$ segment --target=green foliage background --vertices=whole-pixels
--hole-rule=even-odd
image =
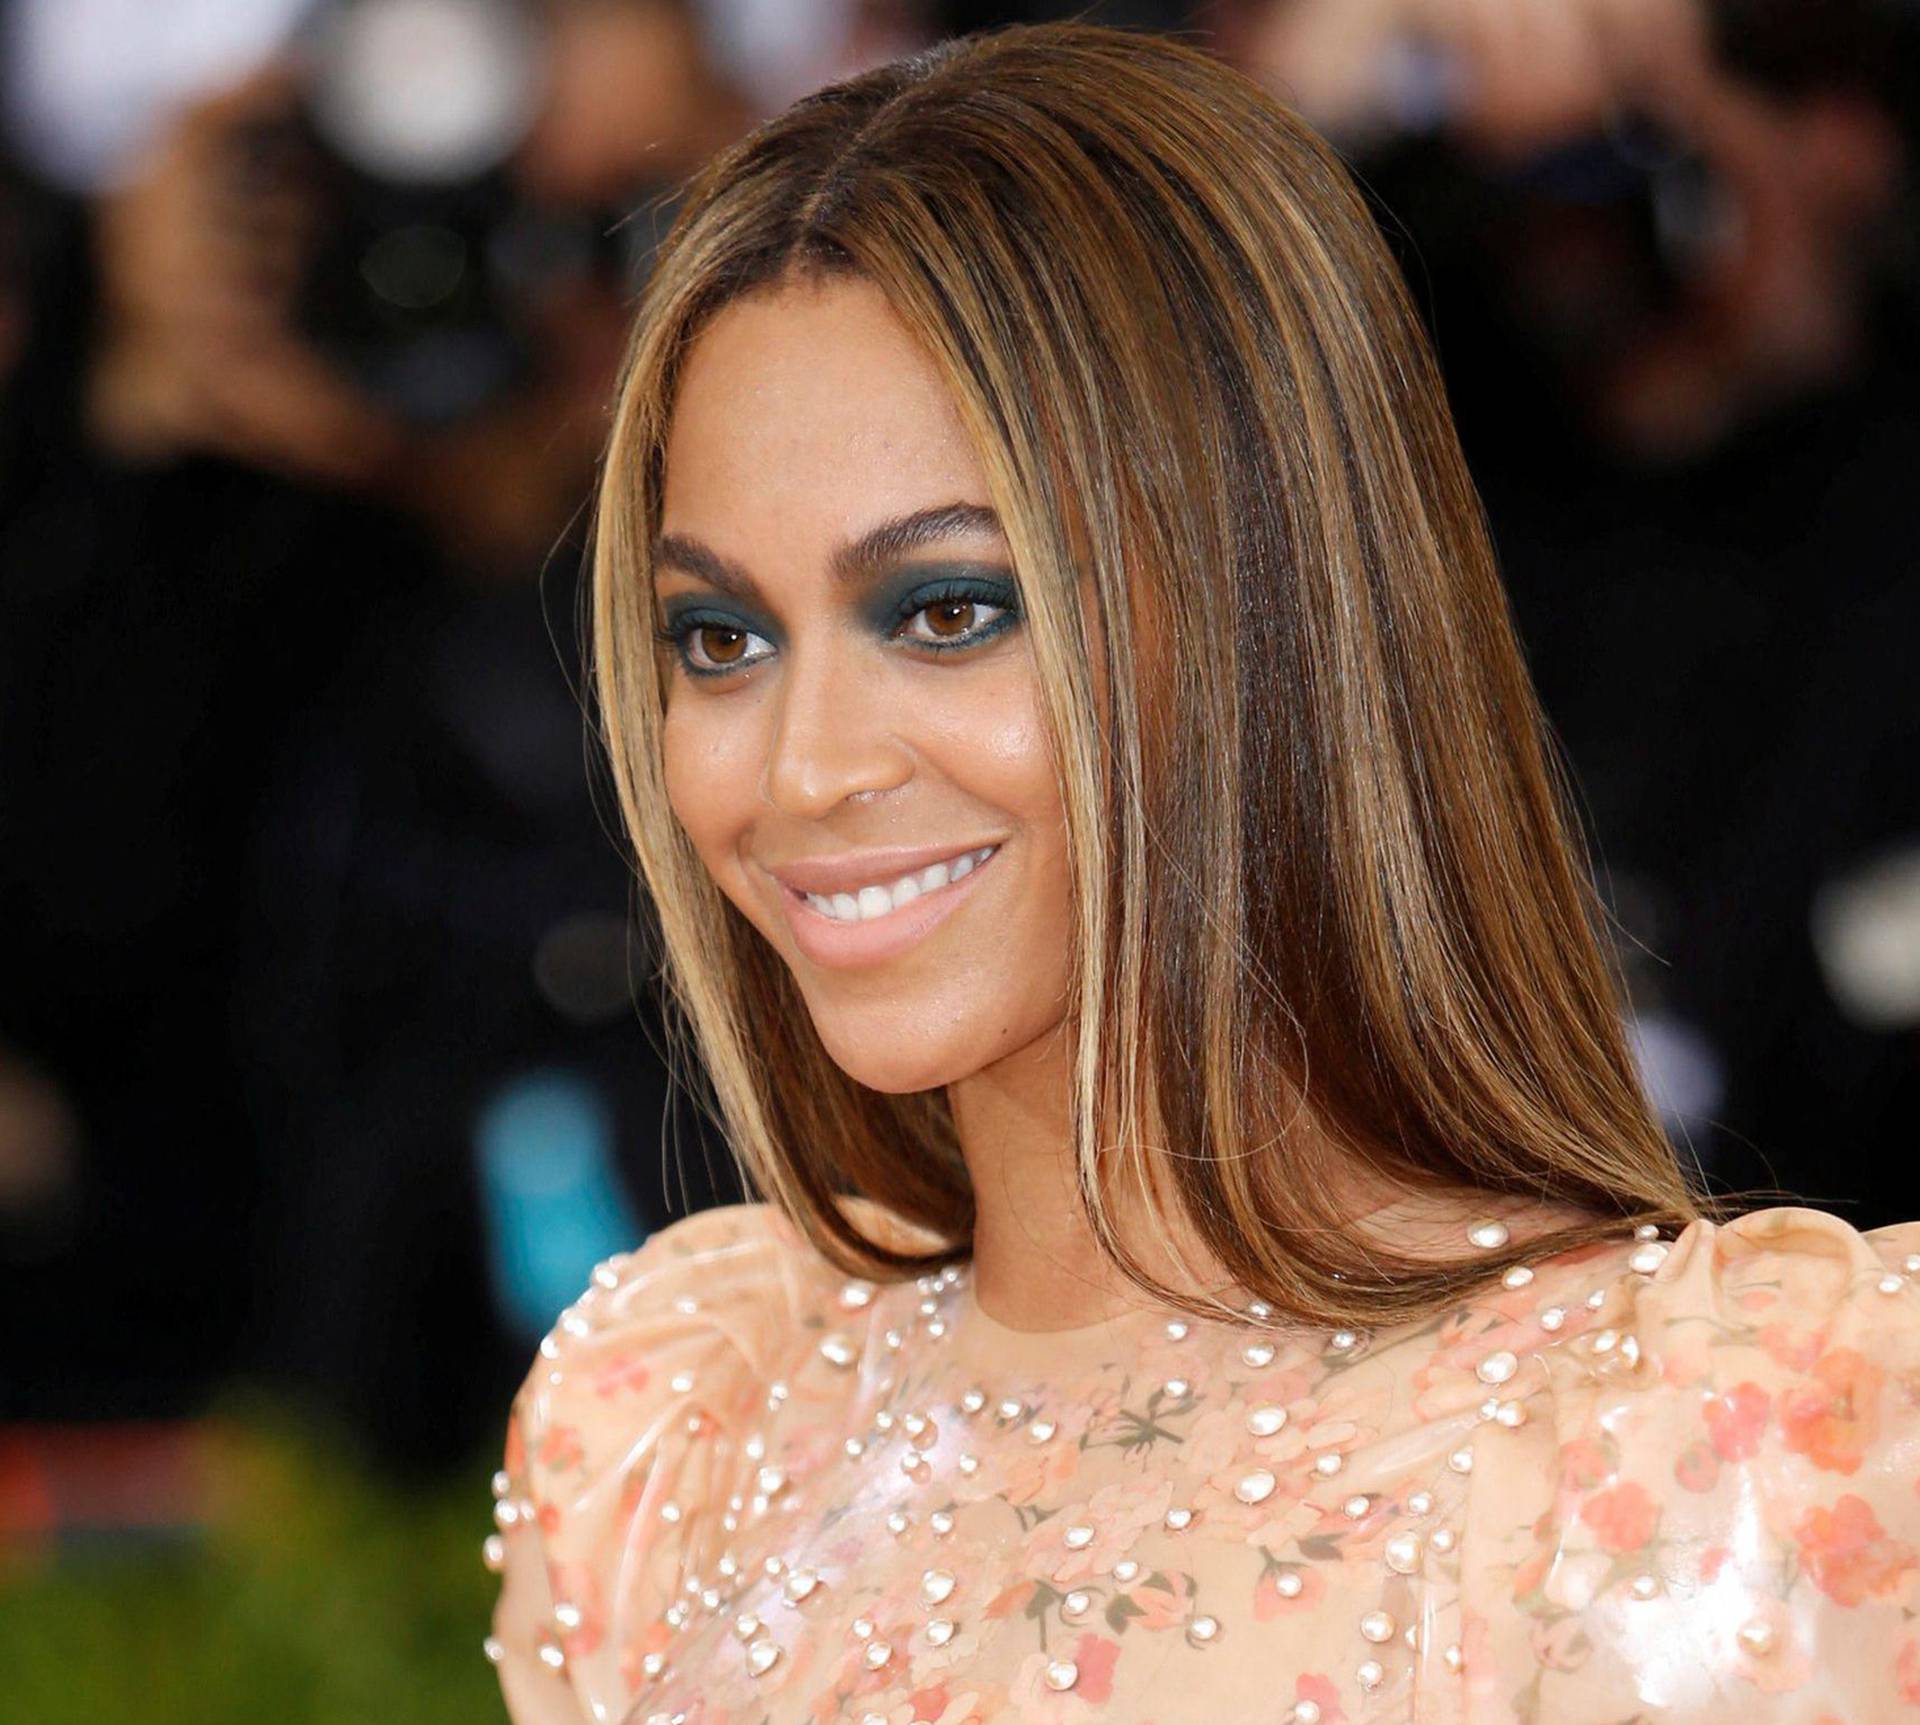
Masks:
[[[214,1524],[201,1534],[131,1546],[118,1541],[39,1552],[0,1552],[0,1717],[27,1725],[103,1725],[497,1725],[505,1718],[494,1673],[480,1652],[498,1582],[480,1563],[480,1543],[490,1528],[492,1457],[477,1457],[468,1477],[421,1492],[378,1481],[322,1435],[280,1410],[253,1404],[222,1414]]]

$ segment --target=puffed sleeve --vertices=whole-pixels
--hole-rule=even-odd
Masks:
[[[1614,1725],[1660,1720],[1719,1725],[1791,1720],[1809,1725],[1884,1725],[1920,1714],[1920,1222],[1862,1233],[1828,1212],[1793,1206],[1689,1225],[1674,1242],[1644,1245],[1597,1299],[1593,1320],[1563,1345],[1543,1350],[1525,1424],[1481,1427],[1461,1549],[1466,1716],[1477,1724]]]
[[[705,1576],[709,1547],[718,1548],[719,1510],[754,1465],[748,1437],[800,1333],[808,1257],[791,1227],[764,1205],[738,1205],[692,1216],[657,1233],[638,1251],[599,1266],[586,1293],[560,1316],[512,1407],[503,1470],[495,1482],[501,1588],[488,1645],[514,1725],[597,1725],[626,1718],[632,1695],[672,1634],[669,1614],[690,1577]]]

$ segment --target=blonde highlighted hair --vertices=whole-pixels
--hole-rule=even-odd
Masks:
[[[1620,992],[1436,368],[1397,269],[1348,173],[1321,138],[1257,85],[1182,42],[1084,25],[1051,25],[965,38],[816,92],[726,151],[693,180],[643,297],[606,452],[595,539],[593,669],[618,795],[663,930],[669,1006],[694,1043],[748,1182],[792,1215],[823,1253],[857,1274],[903,1275],[967,1255],[974,1201],[944,1093],[887,1096],[858,1085],[828,1057],[784,962],[721,894],[669,811],[650,558],[675,381],[692,340],[721,306],[797,275],[855,275],[879,288],[943,373],[981,457],[1012,554],[1056,758],[1071,859],[1073,1147],[1082,1198],[1104,1246],[1135,1280],[1184,1305],[1129,1255],[1113,1217],[1121,1180],[1200,1241],[1239,1283],[1306,1323],[1370,1323],[1426,1316],[1514,1260],[1719,1211],[1683,1172],[1641,1090],[1623,1029]],[[1498,1250],[1412,1256],[1359,1237],[1336,1200],[1340,1167],[1358,1165],[1412,1193],[1457,1187],[1578,1210],[1577,1223]],[[849,1192],[874,1199],[934,1236],[925,1254],[863,1234]]]

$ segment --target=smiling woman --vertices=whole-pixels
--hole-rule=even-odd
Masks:
[[[1756,1693],[1863,1719],[1920,1696],[1920,1637],[1901,1641],[1920,1564],[1916,1503],[1920,1226],[1866,1235],[1809,1208],[1729,1214],[1687,1181],[1637,1085],[1592,904],[1431,355],[1378,231],[1334,155],[1295,115],[1197,50],[1155,38],[1063,25],[964,40],[816,93],[721,157],[693,184],[642,304],[606,455],[594,568],[596,681],[625,818],[666,936],[666,982],[760,1202],[684,1220],[607,1266],[557,1324],[515,1408],[489,1556],[506,1574],[490,1648],[517,1721],[956,1724],[997,1719],[1594,1721],[1747,1719]]]
[[[1069,890],[1061,800],[1012,557],[979,459],[938,369],[877,288],[855,276],[803,275],[737,299],[711,316],[681,366],[664,448],[664,479],[650,561],[661,651],[654,661],[664,708],[657,745],[666,804],[707,880],[752,928],[746,939],[800,989],[804,1019],[840,1083],[895,1097],[927,1093],[1015,1058],[1061,1021],[1067,989]]]

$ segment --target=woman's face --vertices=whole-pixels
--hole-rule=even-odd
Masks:
[[[668,632],[665,766],[671,806],[718,885],[790,966],[829,1054],[856,1080],[885,1093],[923,1090],[965,1079],[1033,1043],[1062,1021],[1067,980],[1069,890],[1062,815],[1008,546],[989,507],[982,469],[939,374],[872,285],[848,279],[780,285],[735,302],[711,320],[688,354],[669,431],[660,540],[655,549],[657,620]]]

